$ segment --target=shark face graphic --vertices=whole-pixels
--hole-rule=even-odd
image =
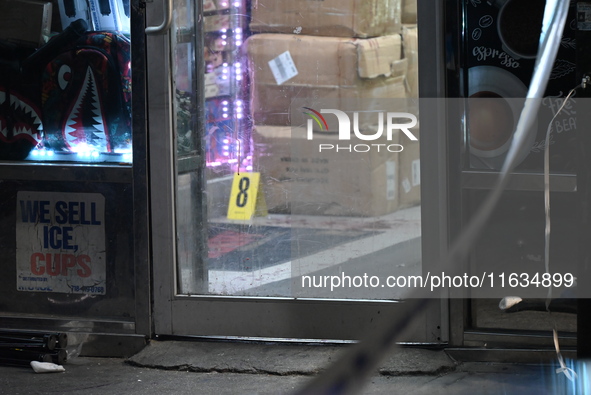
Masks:
[[[13,135],[13,139],[27,139],[35,146],[42,141],[41,136],[43,129],[41,118],[39,114],[39,110],[31,103],[17,94],[10,94],[9,97],[10,107],[14,121],[12,127]]]
[[[107,126],[103,112],[99,93],[95,76],[90,66],[86,70],[85,76],[77,94],[76,100],[67,115],[62,126],[63,136],[66,144],[70,149],[75,151],[77,146],[83,146],[87,145],[98,149],[102,151],[110,151],[106,134]],[[68,66],[64,65],[63,68]]]
[[[89,32],[70,45],[62,47],[52,59],[20,69],[9,64],[0,66],[0,159],[21,160],[26,158],[34,147],[52,152],[91,154],[94,158],[96,153],[119,153],[129,151],[132,139],[130,42],[126,37],[110,32]]]
[[[42,103],[47,145],[52,149],[73,152],[89,151],[108,152],[112,151],[110,140],[110,129],[113,123],[107,116],[108,111],[113,111],[112,106],[108,107],[109,94],[112,90],[107,77],[109,69],[108,62],[100,52],[95,50],[87,50],[80,52],[73,51],[55,59],[45,70]]]
[[[0,141],[2,144],[0,151],[0,156],[5,159],[20,160],[24,159],[33,148],[42,142],[43,129],[40,112],[37,106],[18,92],[11,91],[0,85]]]

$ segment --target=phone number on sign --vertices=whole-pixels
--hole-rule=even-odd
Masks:
[[[83,286],[71,285],[70,288],[73,292],[85,292],[91,294],[104,294],[105,290],[104,287],[100,286]]]

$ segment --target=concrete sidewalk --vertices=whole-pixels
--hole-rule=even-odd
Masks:
[[[152,343],[141,352],[130,359],[74,358],[65,365],[66,373],[36,374],[29,368],[0,367],[0,394],[164,394],[235,395],[290,394],[321,373],[323,369],[336,360],[346,346],[262,344],[179,341],[158,341]],[[398,348],[366,384],[363,394],[569,394],[584,393],[585,377],[579,377],[578,390],[563,374],[557,375],[554,367],[544,366],[470,363],[459,364],[451,360],[444,352],[411,348]]]

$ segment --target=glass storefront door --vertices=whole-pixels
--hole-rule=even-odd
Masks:
[[[440,197],[444,192],[435,182],[425,187],[425,180],[438,180],[438,144],[428,131],[420,131],[418,108],[418,25],[405,23],[399,1],[362,2],[367,8],[355,9],[356,0],[339,5],[346,16],[331,16],[329,2],[295,1],[284,9],[266,1],[206,0],[201,5],[190,0],[173,0],[172,26],[167,35],[147,36],[149,119],[155,327],[156,334],[307,339],[358,339],[363,332],[394,318],[413,320],[408,342],[441,343],[448,337],[441,317],[447,317],[445,304],[435,298],[426,311],[412,312],[404,310],[406,295],[397,281],[423,275],[445,244]],[[148,20],[161,21],[159,5],[148,6]],[[436,158],[426,166],[420,153],[429,151]],[[365,23],[359,12],[376,15],[371,23]],[[428,241],[421,230],[430,223]]]

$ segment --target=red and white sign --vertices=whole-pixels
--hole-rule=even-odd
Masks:
[[[105,217],[104,198],[101,194],[87,193],[34,192],[19,191],[17,195],[16,210],[16,225],[17,291],[89,294],[101,295],[106,293]]]

